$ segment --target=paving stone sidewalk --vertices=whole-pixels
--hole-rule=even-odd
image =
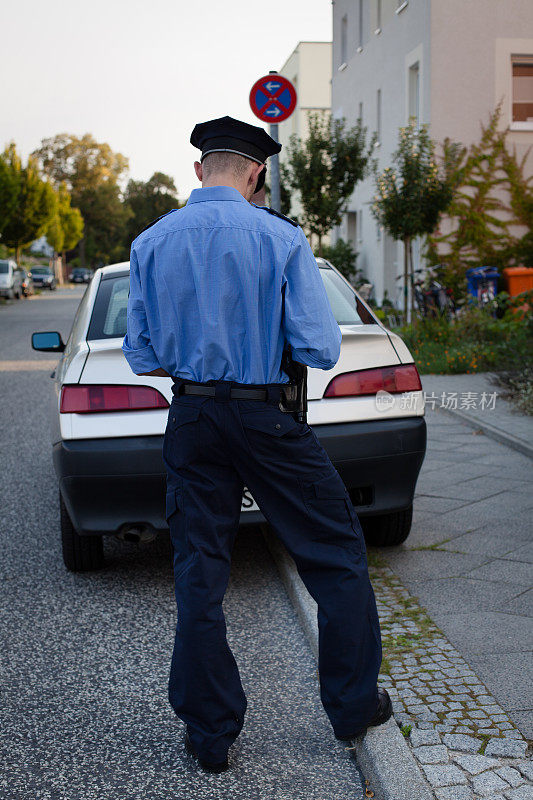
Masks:
[[[533,764],[528,755],[528,743],[461,655],[431,620],[425,611],[386,564],[378,551],[369,551],[369,562],[372,581],[375,589],[382,630],[384,656],[380,681],[389,691],[393,700],[394,714],[437,800],[533,800]]]
[[[440,375],[430,374],[421,376],[422,386],[425,393],[427,410],[442,410],[455,415],[471,425],[486,427],[485,432],[531,456],[533,452],[533,418],[522,413],[505,396],[507,390],[496,382],[496,377],[492,372],[454,375]]]

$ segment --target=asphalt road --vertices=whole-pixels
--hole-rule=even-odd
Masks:
[[[245,727],[232,752],[232,770],[220,776],[205,776],[182,750],[182,727],[167,703],[166,689],[175,618],[169,545],[165,540],[137,547],[110,541],[106,546],[106,568],[95,574],[74,575],[65,571],[60,556],[57,487],[52,465],[48,431],[48,406],[54,357],[32,352],[29,341],[32,330],[57,329],[66,337],[82,291],[69,289],[0,307],[0,388],[2,400],[2,507],[0,543],[0,669],[2,698],[0,716],[0,799],[13,800],[209,800],[213,798],[257,800],[358,800],[364,794],[355,762],[333,735],[319,701],[314,659],[258,532],[243,529],[236,546],[232,577],[226,601],[229,638],[239,664],[249,704]]]

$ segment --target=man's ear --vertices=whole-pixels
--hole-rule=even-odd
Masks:
[[[259,183],[261,174],[265,169],[265,164],[258,164],[254,169],[251,174],[251,183],[253,183],[254,188],[258,185],[258,181]]]
[[[196,175],[199,181],[202,182],[203,178],[203,167],[201,163],[202,162],[196,161],[194,163],[194,167]]]

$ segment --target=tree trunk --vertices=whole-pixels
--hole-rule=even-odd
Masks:
[[[62,275],[63,279],[63,283],[67,283],[67,271],[66,256],[66,252],[67,251],[63,250],[61,255]]]
[[[416,317],[415,310],[415,303],[414,280],[414,269],[412,247],[412,241],[410,238],[409,243],[409,270],[411,278],[411,321],[414,321]]]
[[[404,319],[405,323],[409,322],[408,317],[409,304],[408,299],[409,264],[410,244],[410,237],[405,237],[403,241],[404,245],[404,310]]]
[[[80,240],[79,245],[79,249],[80,265],[83,267],[87,266],[86,265],[85,260],[85,236]]]
[[[22,249],[21,245],[17,245],[15,249],[15,253],[16,261],[19,268],[21,265],[21,249]]]
[[[322,236],[319,234],[317,234],[318,240],[318,253],[319,257],[322,257]]]

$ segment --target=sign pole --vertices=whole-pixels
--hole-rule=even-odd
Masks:
[[[271,165],[271,206],[274,211],[281,212],[280,184],[280,177],[279,154],[276,154],[270,157]],[[270,136],[277,142],[279,142],[279,127],[277,123],[270,123]]]

